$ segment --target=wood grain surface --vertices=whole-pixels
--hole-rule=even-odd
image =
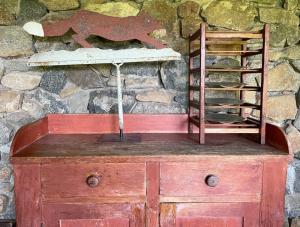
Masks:
[[[104,197],[133,196],[141,196],[146,195],[146,190],[145,183],[146,179],[145,174],[146,171],[145,164],[141,163],[137,163],[133,164],[129,163],[116,164],[110,163],[105,164],[97,164],[75,165],[42,165],[41,170],[41,178],[43,197],[48,198],[54,198],[91,197]],[[99,185],[95,187],[89,187],[87,183],[87,178],[92,175],[99,176]]]

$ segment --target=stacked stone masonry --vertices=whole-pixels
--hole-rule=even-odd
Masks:
[[[128,113],[185,113],[187,109],[187,60],[188,36],[199,28],[200,24],[205,21],[212,30],[259,30],[266,22],[271,25],[269,90],[268,109],[267,116],[269,121],[283,126],[291,141],[295,155],[295,161],[289,166],[287,186],[286,213],[288,218],[300,217],[300,155],[300,94],[299,90],[300,80],[300,31],[299,26],[300,0],[134,0],[123,1],[114,0],[0,0],[0,155],[0,219],[14,219],[14,204],[12,171],[9,162],[9,151],[12,137],[21,126],[40,118],[49,113],[115,113],[117,109],[116,72],[110,65],[92,65],[88,66],[31,68],[26,65],[27,60],[32,54],[52,50],[76,50],[79,46],[71,38],[72,30],[62,37],[46,38],[32,37],[22,30],[22,25],[29,21],[50,22],[69,18],[76,10],[85,9],[108,15],[122,17],[135,16],[144,10],[162,23],[166,30],[153,31],[152,35],[183,55],[180,62],[134,64],[124,65],[122,69],[124,90],[124,110]],[[115,43],[96,37],[90,37],[89,41],[97,48],[119,48],[142,47],[145,45],[136,41]],[[207,59],[209,64],[238,64],[239,58],[218,58]],[[213,81],[222,80],[225,75],[213,73],[207,79]],[[248,101],[255,103],[258,99],[257,94],[253,93],[246,96]],[[248,83],[257,85],[259,76],[248,78]],[[252,56],[249,60],[252,67],[260,63]],[[237,80],[237,74],[228,75],[232,81]],[[294,219],[292,226],[297,226],[300,220]],[[253,48],[260,47],[261,43],[253,43]],[[220,94],[213,93],[208,95],[216,97]],[[229,47],[221,46],[212,49]],[[252,116],[258,116],[253,111]],[[235,94],[224,94],[230,96]]]

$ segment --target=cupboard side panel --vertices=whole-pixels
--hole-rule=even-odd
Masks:
[[[42,222],[41,221],[41,205],[40,194],[41,190],[40,177],[40,167],[39,163],[34,165],[14,165],[15,194],[16,210],[16,219],[18,227],[40,227]]]
[[[281,161],[268,161],[264,162],[263,173],[262,203],[261,204],[261,227],[282,227],[284,222],[284,211],[285,191],[287,164],[286,159]]]

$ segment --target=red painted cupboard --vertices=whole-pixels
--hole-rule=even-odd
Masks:
[[[282,130],[267,123],[266,134],[267,145],[260,145],[250,135],[218,134],[208,135],[206,145],[198,145],[198,134],[187,134],[187,115],[125,115],[125,126],[126,138],[124,142],[118,141],[117,115],[50,115],[42,119],[21,128],[15,136],[11,152],[11,160],[13,164],[15,181],[17,226],[22,227],[92,227],[96,226],[115,227],[140,227],[144,226],[181,227],[282,227],[284,218],[284,202],[286,170],[290,158],[289,145]]]

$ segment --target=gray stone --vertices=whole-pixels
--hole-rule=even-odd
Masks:
[[[149,0],[144,2],[143,6],[143,10],[144,10],[151,16],[159,21],[163,26],[163,27],[167,29],[168,33],[170,33],[174,31],[176,25],[177,19],[177,10],[176,5],[167,0]]]
[[[282,2],[277,0],[252,0],[250,1],[254,3],[258,6],[271,7],[281,7]]]
[[[297,44],[300,38],[299,33],[299,26],[293,26],[281,24],[273,24],[271,25],[270,34],[270,46],[275,47],[284,47],[287,42],[288,45],[292,45]]]
[[[284,3],[284,8],[288,10],[293,10],[297,9],[299,2],[298,0],[285,0]],[[299,224],[300,226],[300,223]]]
[[[53,50],[64,50],[69,49],[67,44],[63,42],[62,38],[60,37],[53,37],[49,38],[36,38],[36,43],[35,41],[34,46],[37,52],[41,53],[43,52],[47,52]]]
[[[121,68],[120,70],[122,75],[129,75],[148,76],[158,76],[159,68],[159,63],[155,62],[150,62],[152,63],[132,63],[124,64]],[[112,67],[112,75],[115,76],[116,76],[116,67]]]
[[[3,25],[11,25],[15,23],[16,15],[18,14],[19,8],[19,0],[0,0],[0,24]]]
[[[113,66],[110,64],[101,64],[99,65],[91,65],[89,66],[91,70],[95,71],[97,74],[102,76],[106,78],[110,77],[111,75],[111,70]]]
[[[45,72],[42,76],[41,82],[40,83],[40,87],[47,91],[52,93],[59,94],[62,89],[63,89],[67,82],[67,79],[64,72],[62,71],[50,70],[52,71]]]
[[[74,94],[80,91],[81,90],[80,87],[79,87],[75,84],[69,81],[68,80],[65,86],[61,91],[59,94],[61,98],[65,98]]]
[[[186,62],[182,57],[181,61],[171,61],[163,64],[163,65],[160,71],[161,80],[165,89],[173,89],[181,91],[186,91],[187,87],[188,79],[188,67]]]
[[[35,117],[41,117],[45,114],[50,113],[68,113],[69,111],[68,107],[63,103],[59,96],[48,92],[44,90],[39,88],[32,93],[24,95],[24,100],[22,105],[22,109],[26,111],[31,115]]]
[[[13,71],[21,71],[25,72],[30,71],[29,67],[27,66],[28,58],[16,58],[12,59],[2,59],[2,61],[4,65],[6,73]]]
[[[135,107],[133,110],[133,113],[149,113],[153,114],[158,113],[186,113],[186,111],[184,107],[177,103],[174,103],[170,105],[164,103],[148,102],[139,102]]]
[[[105,86],[105,83],[108,79],[100,75],[87,66],[77,66],[75,67],[66,68],[65,73],[67,77],[70,81],[83,89],[101,88]]]
[[[7,209],[7,208],[9,201],[8,197],[6,195],[0,194],[0,214],[5,212]]]
[[[37,21],[44,16],[47,12],[47,8],[36,0],[23,0],[21,1],[20,2],[20,8],[19,13],[17,17],[17,24],[22,25],[29,21]]]
[[[16,16],[5,7],[4,6],[0,6],[0,25],[13,25],[15,22]]]
[[[79,7],[80,5],[78,0],[63,0],[65,1],[57,0],[39,0],[39,2],[45,5],[49,11],[57,11],[66,10],[75,9]]]
[[[21,94],[17,92],[13,91],[1,91],[0,89],[0,113],[3,112],[13,112],[19,109],[22,98]]]
[[[285,90],[297,92],[299,88],[300,79],[300,75],[296,73],[293,69],[288,63],[284,62],[269,71],[268,87],[268,91],[283,91]]]
[[[294,122],[293,120],[293,124],[300,132],[300,108],[297,113]],[[299,96],[299,93],[298,94]]]
[[[186,108],[187,108],[188,102],[188,98],[186,93],[182,93],[182,94],[177,95],[174,97],[174,101],[180,104]]]
[[[295,154],[300,152],[300,131],[297,131],[299,130],[290,123],[292,122],[290,122],[285,131],[286,131],[288,141],[289,141],[291,151]],[[300,186],[300,183],[299,184]],[[299,188],[300,190],[300,187]]]
[[[245,1],[235,0],[221,0],[219,1],[213,1],[206,9],[202,11],[201,15],[205,18],[208,24],[225,28],[236,30],[248,30],[252,28],[254,24],[254,18],[256,17],[257,13],[256,9],[252,5]]]
[[[17,26],[0,26],[0,57],[13,57],[20,56],[29,55],[33,54],[32,45],[32,39],[31,35],[27,34],[21,27]]]
[[[272,61],[278,61],[281,59],[283,59],[296,60],[296,61],[300,59],[300,46],[292,46],[282,49],[281,48],[275,49],[271,49],[271,51],[269,53],[269,59]]]
[[[125,85],[126,89],[134,89],[151,88],[159,87],[159,80],[157,76],[148,76],[144,77],[140,76],[133,76],[127,75],[129,76],[124,76],[125,78]]]
[[[160,89],[162,90],[156,90],[144,91],[137,94],[136,97],[137,100],[143,102],[157,102],[162,103],[171,104],[175,94],[174,92],[170,92],[166,90]]]
[[[278,8],[260,8],[259,11],[260,21],[267,23],[279,24],[283,24],[293,26],[298,26],[299,24],[299,19],[293,12]]]
[[[178,6],[178,15],[183,18],[185,18],[193,16],[199,16],[200,6],[197,2],[193,1],[187,1],[185,2],[184,2]]]
[[[297,107],[300,108],[300,88],[296,95],[296,99]]]
[[[41,89],[37,89],[34,94],[34,98],[40,103],[42,104],[43,108],[43,110],[47,113],[68,113],[69,111],[66,105],[64,105],[58,95],[52,94],[48,92]]]
[[[285,200],[286,215],[289,217],[296,217],[300,216],[300,194],[298,193],[290,195],[286,195]]]
[[[16,111],[18,112],[14,112],[6,115],[6,120],[10,125],[14,127],[15,131],[19,129],[19,128],[36,120],[36,119],[27,112],[23,111]]]
[[[12,192],[13,190],[13,185],[9,182],[1,182],[0,187],[0,191],[5,194],[8,194]]]
[[[296,100],[294,95],[286,95],[284,96],[278,96],[268,97],[267,102],[267,117],[272,120],[276,122],[282,122],[287,119],[294,119],[297,112]]]
[[[295,60],[291,62],[292,65],[296,71],[300,73],[300,60]]]
[[[87,108],[89,103],[90,93],[89,91],[85,90],[81,91],[80,91],[73,94],[64,99],[63,101],[65,104],[69,109],[69,113],[89,113],[88,109]]]
[[[200,27],[200,25],[202,21],[202,19],[197,16],[189,16],[191,17],[187,17],[181,20],[180,24],[181,28],[181,34],[183,38],[189,38],[189,36],[195,33]]]
[[[109,2],[101,4],[93,3],[88,3],[84,8],[84,9],[102,14],[115,17],[122,17],[137,16],[137,15],[139,12],[139,5],[134,2]]]
[[[42,18],[41,18],[40,22],[50,22],[48,23],[56,22],[62,20],[66,20],[71,18],[76,12],[76,10],[66,10],[64,11],[59,11],[57,12],[51,11]]]
[[[40,118],[44,117],[46,113],[44,112],[44,108],[42,104],[36,100],[34,98],[32,94],[28,95],[25,95],[22,105],[22,110],[27,112],[32,116],[35,118]]]
[[[5,122],[6,121],[2,120],[0,122],[0,132],[1,130],[0,139],[0,144],[5,144],[9,143],[12,138],[14,132],[14,128],[10,125]]]
[[[11,169],[8,165],[4,164],[0,164],[0,180],[1,184],[3,182],[9,182],[12,174],[12,170]]]
[[[35,88],[40,84],[41,78],[41,74],[38,72],[23,72],[15,71],[7,74],[1,79],[1,83],[6,87],[16,90],[20,90],[24,91],[25,90],[31,90]]]
[[[94,91],[90,93],[90,97],[88,107],[89,113],[116,113],[118,112],[117,105],[117,91],[115,90],[102,90],[100,91]],[[134,105],[135,104],[135,100],[134,96],[135,96],[134,92],[123,92],[123,107],[124,113],[129,113]]]
[[[0,59],[0,81],[2,77],[3,77],[5,69],[3,61]]]
[[[108,79],[107,84],[107,86],[112,87],[117,87],[117,78],[116,76],[112,76]],[[124,85],[124,77],[126,76],[122,75],[121,76],[121,83],[123,87]]]
[[[292,162],[292,163],[288,165],[287,171],[286,188],[286,194],[292,194],[296,193],[294,191],[294,185],[296,176],[295,167],[295,166],[299,166],[300,165],[300,161],[296,159]]]

